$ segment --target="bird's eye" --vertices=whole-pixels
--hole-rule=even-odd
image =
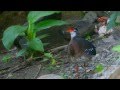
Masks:
[[[78,32],[78,30],[79,29],[75,28],[75,31]]]

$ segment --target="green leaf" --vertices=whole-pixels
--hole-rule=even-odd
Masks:
[[[13,57],[11,55],[7,55],[3,57],[2,60],[2,61],[6,63],[7,62]]]
[[[98,64],[95,69],[95,72],[99,73],[97,72],[102,72],[104,68],[105,67],[101,64]]]
[[[117,16],[115,23],[116,21],[116,23],[120,23],[120,16]]]
[[[23,49],[21,50],[17,53],[16,57],[22,56],[24,53],[25,55],[26,49]]]
[[[43,44],[41,40],[39,38],[35,38],[31,40],[28,42],[28,47],[33,50],[37,51],[44,52]]]
[[[91,39],[91,36],[87,35],[89,36],[85,36],[87,37],[84,39],[89,40]]]
[[[44,56],[48,58],[53,58],[53,55],[50,53],[44,53]]]
[[[60,20],[44,20],[46,21],[42,21],[38,23],[35,27],[37,31],[38,31],[49,28],[55,26],[60,26],[65,24],[69,24],[67,22]]]
[[[55,13],[60,13],[60,11],[33,11],[29,12],[29,13],[27,18],[29,22],[30,21],[32,23],[34,23],[39,19],[45,16],[51,15]]]
[[[112,50],[113,51],[115,51],[120,52],[120,45],[117,45],[113,47]]]
[[[117,16],[115,21],[116,23],[120,23],[120,12],[118,10],[117,12]]]
[[[42,39],[51,35],[45,34],[44,35],[40,35],[38,38]]]
[[[5,48],[9,50],[13,44],[13,43],[17,36],[24,32],[27,28],[26,26],[22,26],[17,25],[9,27],[4,31],[2,40],[3,44],[5,47]]]
[[[117,12],[113,12],[115,13],[111,14],[110,19],[110,21],[109,21],[107,26],[107,30],[109,30],[114,27],[116,26],[116,21],[115,23],[117,16]]]
[[[44,53],[44,56],[50,59],[51,61],[51,65],[55,65],[56,64],[56,60],[54,59],[52,54],[50,53]]]
[[[56,64],[56,60],[52,58],[51,61],[51,65],[55,65]]]

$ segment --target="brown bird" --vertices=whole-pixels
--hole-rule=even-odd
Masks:
[[[80,58],[82,56],[88,57],[86,59],[89,60],[90,60],[93,55],[96,55],[96,51],[95,47],[92,43],[88,41],[83,38],[80,37],[78,32],[77,29],[73,28],[70,28],[66,31],[70,33],[71,37],[71,39],[68,46],[68,54],[73,57],[76,57],[73,59],[78,58]],[[79,78],[78,69],[78,67],[79,69],[78,64],[76,64],[75,69],[77,74],[77,78]],[[87,66],[86,61],[87,60],[85,60],[84,64],[84,68],[85,67]],[[86,68],[85,69],[85,76],[86,74]],[[76,69],[77,66],[77,71]]]
[[[70,28],[66,31],[70,33],[71,37],[71,39],[68,46],[68,52],[71,56],[75,57],[79,57],[83,55],[88,56],[96,55],[96,51],[95,47],[92,43],[88,41],[83,38],[80,37],[78,31],[74,28]]]
[[[84,66],[87,66],[87,63],[89,61],[91,60],[92,56],[96,55],[96,48],[92,43],[87,40],[85,40],[85,39],[80,37],[79,34],[80,33],[76,30],[78,29],[76,29],[72,27],[68,29],[67,32],[69,32],[71,36],[71,39],[68,46],[68,55],[69,55],[74,58],[70,59],[73,61],[72,59],[75,58],[73,59],[77,59],[81,57],[82,56],[86,57],[85,58]],[[86,61],[87,59],[87,62]]]

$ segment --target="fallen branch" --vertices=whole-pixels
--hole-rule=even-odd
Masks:
[[[56,53],[63,50],[67,48],[68,45],[63,45],[65,46],[62,46],[49,50],[51,53]]]
[[[1,54],[4,54],[12,52],[17,50],[16,46],[15,48],[12,49],[8,51],[4,50],[1,50]]]
[[[24,62],[19,65],[17,65],[6,70],[1,71],[0,74],[1,75],[8,73],[13,73],[17,71],[27,67],[29,65],[25,62]]]

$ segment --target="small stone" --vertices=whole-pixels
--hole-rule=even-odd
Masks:
[[[87,68],[86,72],[90,72],[92,70],[88,69]]]
[[[64,78],[60,76],[55,74],[46,74],[48,75],[43,75],[36,79],[62,79]]]
[[[12,77],[14,75],[11,73],[9,73],[7,77],[8,78]]]

